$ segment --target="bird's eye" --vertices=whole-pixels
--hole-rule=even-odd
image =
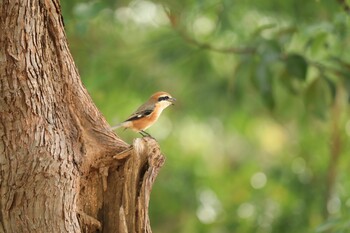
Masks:
[[[162,96],[158,98],[158,102],[169,99],[169,96]]]

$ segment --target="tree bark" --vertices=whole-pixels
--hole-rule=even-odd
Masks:
[[[151,232],[148,215],[149,197],[152,185],[164,160],[156,141],[150,138],[136,139],[131,147],[113,133],[102,115],[93,103],[82,83],[68,47],[58,0],[34,0],[30,1],[12,0],[0,0],[0,195],[0,232],[131,232]]]

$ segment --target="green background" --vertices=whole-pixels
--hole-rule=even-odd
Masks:
[[[70,48],[82,79],[94,101],[112,126],[125,119],[153,93],[160,90],[169,92],[178,100],[176,105],[165,110],[158,122],[147,131],[157,138],[166,159],[152,191],[150,210],[151,225],[154,233],[243,233],[350,232],[349,211],[350,207],[349,148],[350,125],[348,103],[350,87],[350,29],[348,1],[302,0],[239,0],[123,1],[103,1],[63,0],[61,4]],[[133,132],[118,130],[118,135],[129,143],[139,135]]]

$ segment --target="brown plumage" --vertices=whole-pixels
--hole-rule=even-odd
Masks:
[[[143,136],[150,136],[145,130],[155,123],[158,119],[163,110],[174,103],[176,99],[166,92],[161,91],[155,93],[151,96],[147,102],[142,105],[132,114],[123,122],[113,127],[112,126],[112,130],[122,127],[131,129],[138,132]]]

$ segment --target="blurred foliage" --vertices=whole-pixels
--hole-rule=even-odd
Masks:
[[[178,99],[178,104],[164,112],[159,122],[148,130],[159,142],[167,160],[155,184],[150,205],[151,221],[154,233],[183,233],[206,232],[211,233],[252,232],[256,233],[335,232],[350,232],[350,182],[347,175],[349,167],[349,146],[350,126],[348,104],[350,89],[350,24],[347,7],[350,1],[300,0],[274,0],[262,1],[212,0],[151,1],[145,0],[125,1],[104,1],[72,0],[61,2],[70,47],[84,83],[99,108],[112,125],[123,120],[154,92],[160,90],[167,91]],[[140,135],[122,130],[117,133],[128,142]]]

